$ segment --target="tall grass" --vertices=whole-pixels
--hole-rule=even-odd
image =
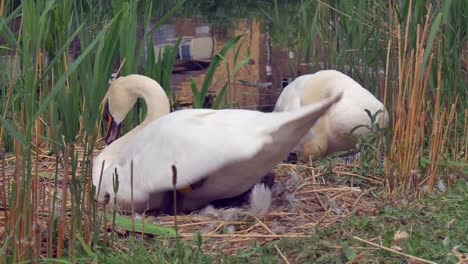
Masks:
[[[448,175],[459,175],[465,173],[467,157],[465,151],[467,140],[463,133],[466,126],[464,109],[468,107],[466,68],[468,63],[466,59],[466,45],[468,37],[466,28],[468,5],[465,1],[430,1],[412,0],[383,2],[371,0],[349,1],[320,1],[312,3],[308,1],[286,2],[277,0],[268,6],[262,18],[267,20],[271,28],[272,39],[277,46],[294,52],[295,56],[289,69],[293,71],[290,75],[295,76],[300,69],[301,73],[313,72],[322,68],[333,68],[343,71],[354,78],[385,103],[392,116],[392,133],[387,133],[387,145],[383,148],[380,156],[384,156],[387,163],[386,171],[387,187],[391,193],[399,193],[414,190],[432,190],[435,182],[449,183]],[[376,155],[378,159],[374,164],[380,164],[380,158]]]
[[[237,62],[241,45],[236,49],[236,47],[239,42],[247,33],[245,33],[234,37],[228,41],[226,43],[223,47],[214,57],[208,68],[203,82],[199,88],[194,79],[190,77],[190,82],[193,99],[193,108],[202,108],[212,103],[211,108],[217,109],[221,108],[221,104],[225,98],[231,80],[234,79],[236,74],[241,67],[247,63],[250,57],[249,50],[245,57],[239,62]],[[213,82],[214,75],[224,60],[227,73],[227,79],[223,86],[220,90],[216,98],[213,102],[209,102],[207,97]],[[233,63],[234,68],[231,74],[231,65],[225,60],[225,56],[231,51],[234,52],[234,58]],[[227,105],[226,101],[224,105]]]
[[[3,173],[3,188],[2,205],[5,211],[6,234],[2,238],[1,257],[6,262],[17,262],[44,257],[67,257],[73,260],[82,252],[91,250],[100,244],[101,224],[94,205],[91,178],[91,168],[94,145],[99,136],[100,118],[100,105],[117,58],[121,61],[123,74],[144,72],[151,73],[156,71],[155,63],[145,68],[142,55],[146,44],[152,41],[137,43],[137,26],[139,14],[145,10],[145,29],[149,25],[152,9],[152,1],[112,1],[112,9],[94,1],[23,1],[16,7],[11,2],[2,0],[1,37],[6,42],[0,53],[12,56],[15,65],[19,65],[19,71],[14,67],[5,67],[2,72],[2,110],[0,138],[2,147],[9,147],[6,151],[13,151],[15,166],[12,180]],[[52,153],[57,156],[52,179],[45,178],[39,173],[41,160]],[[170,10],[171,15],[181,5],[181,1]],[[164,23],[170,16],[163,16],[157,25]],[[145,39],[149,39],[149,30],[145,35]]]
[[[3,166],[5,167],[3,151],[14,153],[14,170],[12,179],[2,170],[2,188],[1,205],[4,210],[6,230],[0,252],[3,261],[10,262],[66,257],[75,262],[82,253],[95,260],[95,248],[106,247],[109,240],[101,236],[107,217],[97,213],[93,199],[95,190],[91,182],[91,167],[94,147],[101,134],[101,102],[112,73],[117,72],[122,75],[142,73],[159,81],[172,99],[172,109],[176,108],[177,100],[171,89],[171,75],[179,45],[166,47],[156,63],[154,57],[152,32],[167,21],[183,4],[184,0],[177,2],[161,17],[155,22],[152,14],[161,11],[153,9],[153,1],[112,1],[112,6],[93,1],[24,1],[17,7],[10,2],[2,0],[1,36],[5,43],[0,52],[11,57],[12,63],[2,68],[1,75],[2,80],[1,106],[2,110],[0,134]],[[225,55],[236,47],[241,35],[230,41],[215,58],[211,68],[212,75],[223,61]],[[139,105],[127,118],[126,125],[129,130],[140,121],[145,113],[144,105]],[[40,172],[43,160],[54,154],[56,161],[49,177]],[[169,230],[161,230],[148,224],[145,231],[157,234],[170,234]],[[137,41],[138,23],[143,23],[143,41]],[[222,90],[215,103],[220,106],[226,89]],[[206,79],[202,93],[206,93],[212,79]],[[114,215],[122,227],[125,221]],[[136,226],[141,233],[141,223],[137,222]],[[237,64],[234,70],[234,74],[242,64]]]

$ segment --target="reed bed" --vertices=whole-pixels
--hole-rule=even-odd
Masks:
[[[229,220],[211,216],[190,215],[177,217],[179,237],[190,239],[198,229],[203,231],[205,249],[226,247],[232,252],[245,248],[254,240],[264,242],[283,237],[298,237],[312,235],[315,227],[333,225],[354,213],[375,214],[377,200],[371,189],[363,190],[362,184],[376,188],[384,188],[389,195],[417,195],[452,185],[459,179],[466,179],[468,143],[467,78],[467,3],[463,1],[433,1],[411,0],[383,3],[379,1],[363,0],[353,3],[346,1],[300,1],[286,5],[280,1],[259,4],[262,12],[240,9],[232,9],[241,14],[255,14],[255,18],[265,23],[275,48],[288,52],[287,69],[290,77],[324,68],[335,68],[351,75],[383,101],[392,116],[391,132],[378,131],[378,137],[361,146],[365,158],[358,159],[353,165],[335,165],[335,158],[326,158],[326,165],[315,163],[306,168],[296,165],[279,165],[276,169],[278,174],[276,199],[272,211],[262,219],[243,216]],[[89,261],[95,261],[95,252],[109,248],[117,248],[115,228],[110,228],[93,201],[95,189],[91,183],[92,159],[104,146],[100,139],[106,127],[100,121],[101,103],[112,72],[123,74],[142,73],[159,81],[170,97],[172,110],[177,109],[178,99],[171,89],[171,77],[178,46],[166,47],[158,62],[148,59],[154,55],[152,32],[175,14],[196,10],[196,2],[172,1],[157,4],[152,1],[16,1],[0,0],[0,53],[2,61],[0,68],[0,168],[0,220],[1,260],[7,262],[35,261],[52,258],[66,258],[75,263],[84,254]],[[241,39],[249,37],[247,33],[232,39],[215,57],[203,84],[191,83],[194,96],[194,107],[201,107],[212,83],[214,71],[225,70],[229,76],[215,102],[216,108],[228,103],[223,94],[230,94],[231,82],[239,68],[249,62],[249,54],[239,54]],[[128,115],[125,127],[130,130],[144,118],[145,107],[140,105]],[[158,217],[147,221],[170,226],[174,223],[172,217]],[[224,58],[227,53],[233,53],[237,65],[226,65]],[[346,185],[329,182],[337,175],[349,180]],[[384,172],[365,170],[361,168],[379,168],[383,157]],[[144,30],[138,34],[138,25],[143,25]]]
[[[345,220],[352,214],[356,216],[375,215],[378,211],[378,206],[382,201],[377,199],[372,189],[335,184],[329,184],[328,175],[324,167],[313,167],[302,165],[280,164],[275,168],[276,180],[274,191],[275,195],[271,211],[261,219],[248,215],[244,209],[207,209],[187,215],[177,215],[177,228],[179,237],[191,240],[196,238],[199,233],[203,239],[203,249],[207,250],[222,249],[230,255],[250,247],[253,241],[261,244],[281,238],[304,238],[313,235],[316,228],[333,226]],[[55,173],[56,159],[42,153],[39,157],[41,165],[36,173],[41,176],[37,187],[40,191],[40,213],[37,217],[37,226],[39,234],[47,232],[50,228],[50,216],[58,213],[59,221],[73,222],[72,208],[73,198],[61,191],[66,187],[67,177],[49,178]],[[99,238],[105,240],[105,233],[110,237],[115,233],[119,236],[125,237],[132,236],[131,230],[113,226],[112,218],[109,214],[106,222],[102,223]],[[36,248],[44,255],[49,249],[53,252],[51,256],[59,253],[60,244],[54,245],[48,236],[41,236],[36,238]],[[148,216],[144,217],[144,223],[171,227],[175,226],[174,216]],[[339,162],[334,168],[334,172],[346,178],[360,177],[367,179],[364,175],[347,174],[353,167]],[[7,165],[4,179],[10,179],[14,177],[14,171],[15,157],[5,158]],[[62,235],[65,242],[70,234],[68,230]],[[83,155],[83,149],[77,146],[77,155]],[[8,187],[12,180],[2,183],[2,188]],[[9,208],[3,208],[6,215],[14,211]],[[71,175],[71,170],[66,173],[62,169],[59,173],[63,175]],[[103,147],[104,143],[100,140],[99,145]],[[82,241],[86,242],[87,237],[82,237]],[[67,208],[63,214],[62,207]],[[118,249],[120,244],[114,244]]]

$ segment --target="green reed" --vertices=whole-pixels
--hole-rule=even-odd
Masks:
[[[384,2],[372,0],[346,1],[276,1],[265,7],[263,19],[269,23],[273,40],[277,46],[294,52],[290,75],[303,74],[321,69],[337,69],[350,75],[385,103],[386,107],[392,114],[393,130],[399,135],[391,137],[392,133],[387,133],[387,138],[377,142],[387,142],[393,146],[399,146],[400,152],[394,149],[388,165],[397,171],[387,173],[401,173],[405,175],[388,186],[392,191],[398,185],[403,185],[397,190],[413,190],[413,187],[408,188],[409,171],[416,171],[433,180],[441,172],[445,181],[451,172],[460,172],[461,166],[447,166],[443,164],[460,164],[454,160],[467,162],[466,155],[462,153],[467,144],[463,132],[466,125],[464,109],[468,106],[466,70],[467,61],[464,52],[468,36],[466,28],[468,5],[467,1],[433,1],[413,0]],[[417,128],[405,122],[411,111],[419,117],[427,121]],[[412,136],[421,137],[418,146],[406,143]],[[441,150],[440,159],[432,154],[437,150]],[[442,126],[433,127],[432,123],[445,122]],[[407,152],[415,155],[406,156],[404,148],[409,148]],[[449,112],[455,102],[451,118]],[[432,173],[426,171],[429,163]],[[423,133],[416,136],[411,133]],[[312,34],[307,34],[308,28]]]
[[[19,67],[18,71],[13,67],[2,67],[1,121],[1,144],[8,151],[14,151],[16,159],[13,180],[2,179],[4,183],[11,182],[9,197],[2,197],[2,207],[9,211],[6,221],[8,233],[3,241],[0,254],[5,262],[39,259],[41,249],[45,249],[45,256],[75,258],[78,252],[87,252],[94,249],[100,242],[101,225],[96,217],[90,173],[94,146],[100,135],[100,106],[118,56],[122,62],[122,74],[138,73],[145,70],[142,54],[146,43],[137,44],[137,25],[139,14],[145,10],[145,26],[149,25],[152,10],[152,1],[112,1],[112,9],[99,1],[31,1],[23,1],[17,8],[9,1],[1,1],[5,9],[0,19],[1,37],[7,43],[0,50],[0,55],[10,55]],[[45,150],[55,154],[57,158],[54,181],[45,180],[39,176],[39,163]],[[170,10],[171,15],[181,5],[182,1]],[[157,25],[164,23],[170,16],[164,16]],[[156,71],[154,67],[145,71]]]

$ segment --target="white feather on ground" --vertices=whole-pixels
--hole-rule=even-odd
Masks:
[[[272,190],[263,183],[257,183],[252,189],[249,198],[249,203],[241,207],[222,208],[218,209],[211,205],[204,208],[197,213],[197,215],[207,216],[228,221],[236,220],[249,216],[260,218],[267,214],[271,206],[272,202]]]
[[[265,215],[269,210],[271,206],[272,202],[272,190],[266,186],[262,183],[260,183],[255,185],[250,194],[249,209],[249,213],[257,217],[261,217]]]

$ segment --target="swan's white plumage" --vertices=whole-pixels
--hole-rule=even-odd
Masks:
[[[307,157],[310,155],[319,156],[335,152],[341,150],[348,150],[354,147],[355,141],[347,135],[354,127],[364,124],[364,125],[370,125],[370,119],[365,111],[366,108],[373,114],[379,110],[384,110],[385,115],[383,122],[384,127],[389,126],[389,117],[382,103],[373,95],[350,77],[338,71],[332,70],[324,70],[313,74],[305,75],[298,77],[286,87],[285,87],[278,100],[275,107],[275,112],[280,112],[293,111],[315,102],[319,101],[331,94],[343,92],[343,98],[337,103],[311,127],[310,131],[302,138],[300,142],[293,150],[302,154]],[[356,136],[360,136],[368,134],[369,130],[365,128],[359,128],[352,134]],[[381,115],[378,116],[377,121],[381,123]]]
[[[98,187],[102,159],[106,159],[98,200],[103,201],[105,192],[110,195],[110,201],[113,201],[112,177],[115,167],[119,174],[119,190],[117,194],[117,203],[123,209],[130,209],[130,160],[134,162],[134,202],[137,210],[161,207],[162,193],[172,189],[172,164],[177,167],[177,189],[183,188],[205,178],[206,180],[201,187],[183,196],[183,209],[194,210],[213,200],[227,198],[242,194],[253,186],[293,148],[307,131],[311,123],[322,115],[332,104],[340,99],[340,95],[324,99],[317,103],[292,112],[276,113],[264,113],[246,110],[221,110],[199,109],[180,110],[157,118],[144,126],[132,131],[110,145],[95,159],[93,171],[93,184]],[[149,80],[145,85],[153,89],[161,89]],[[145,101],[153,101],[162,99],[145,97]],[[134,90],[130,85],[125,89]]]

